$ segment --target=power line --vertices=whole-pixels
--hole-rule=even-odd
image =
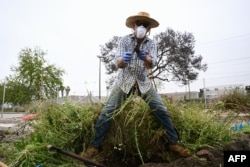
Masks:
[[[241,34],[236,36],[232,36],[221,40],[229,40],[238,38],[250,36],[250,33],[245,33],[247,34]]]
[[[246,34],[242,34],[234,36],[229,37],[222,39],[215,40],[211,41],[204,42],[200,42],[201,45],[209,44],[213,43],[217,43],[218,42],[231,40],[244,37],[248,37],[249,36],[250,38],[250,33],[244,33]]]
[[[241,57],[243,58],[229,59],[221,61],[213,62],[208,64],[216,64],[228,62],[236,61],[243,60],[250,59],[250,57]]]
[[[208,79],[221,79],[230,78],[234,78],[244,76],[250,76],[250,73],[243,73],[241,74],[237,74],[227,75],[215,76],[210,77],[208,76],[204,78]],[[197,80],[201,80],[203,79],[199,79]]]

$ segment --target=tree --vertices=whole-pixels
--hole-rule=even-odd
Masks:
[[[168,82],[173,81],[179,83],[183,85],[187,85],[191,82],[197,79],[199,71],[207,71],[207,64],[202,64],[202,55],[196,55],[194,50],[195,42],[194,36],[190,33],[184,32],[186,33],[176,32],[169,28],[164,32],[160,32],[162,33],[157,34],[153,37],[157,44],[157,48],[158,52],[157,57],[158,59],[156,67],[150,71],[150,78]],[[104,63],[108,74],[113,78],[106,82],[109,86],[113,83],[114,75],[113,75],[117,69],[113,61],[120,37],[115,36],[105,44],[100,46],[101,48],[101,56],[99,56]]]
[[[202,56],[198,55],[195,55],[194,47],[195,41],[194,36],[190,33],[185,32],[185,33],[176,32],[169,28],[164,32],[157,35],[154,38],[158,45],[158,60],[156,68],[153,69],[151,73],[153,78],[157,78],[164,81],[173,81],[180,82],[185,85],[189,82],[196,80],[200,71],[206,71],[207,67],[207,64],[201,64]]]
[[[68,97],[70,91],[70,87],[68,85],[65,89],[66,93],[66,97]]]
[[[121,37],[115,36],[114,35],[112,39],[111,39],[106,43],[102,46],[101,44],[100,48],[101,46],[101,56],[98,56],[103,63],[105,64],[106,72],[110,77],[107,81],[106,79],[107,88],[108,90],[113,83],[115,79],[114,72],[117,71],[117,68],[113,61],[115,57],[115,55],[118,45],[118,41],[119,41]]]
[[[64,92],[65,88],[62,84],[59,88],[60,93],[61,91],[61,96],[64,97]]]
[[[61,69],[52,64],[49,64],[45,59],[46,53],[41,50],[42,49],[36,48],[33,50],[29,48],[25,48],[20,51],[18,59],[19,60],[18,65],[11,67],[11,70],[14,74],[6,78],[6,83],[7,91],[6,102],[17,104],[25,104],[35,100],[47,98],[55,98],[58,92],[57,88],[63,86],[62,77],[65,71]]]

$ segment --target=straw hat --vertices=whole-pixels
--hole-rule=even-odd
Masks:
[[[150,17],[149,13],[145,12],[139,12],[137,15],[131,16],[127,18],[126,22],[126,26],[130,28],[133,28],[135,24],[135,22],[139,20],[140,21],[144,21],[150,24],[150,28],[154,28],[159,26],[159,22],[154,19]]]

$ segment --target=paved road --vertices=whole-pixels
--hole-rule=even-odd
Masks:
[[[24,113],[10,112],[1,112],[0,115],[0,119],[9,118],[19,118],[23,116],[24,115],[26,114]]]
[[[25,113],[8,112],[4,112],[2,113],[1,111],[0,116],[0,130],[8,130],[12,128],[16,129],[15,128],[19,125],[18,124],[23,121],[21,117],[25,115]]]

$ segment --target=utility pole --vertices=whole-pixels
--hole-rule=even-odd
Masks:
[[[191,96],[190,87],[190,82],[188,78],[188,88],[189,96],[189,100],[191,100]]]
[[[99,56],[98,55],[99,59],[99,100],[101,103],[101,57]]]
[[[203,88],[204,86],[203,90],[204,102],[204,108],[206,109],[207,108],[206,95],[205,81],[204,77],[203,80]]]
[[[4,107],[5,99],[5,84],[3,84],[3,95],[2,108],[1,118],[3,118]]]
[[[44,84],[43,86],[43,67],[41,71],[40,82],[40,100],[42,103],[43,99],[43,90],[44,92],[43,88]]]
[[[60,87],[56,86],[56,102],[58,105],[59,93],[59,88]]]

